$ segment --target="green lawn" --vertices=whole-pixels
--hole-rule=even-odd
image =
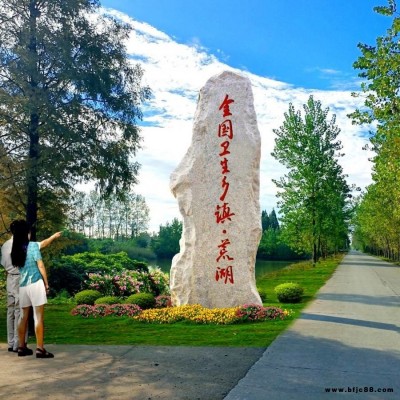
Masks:
[[[336,257],[319,263],[313,268],[309,262],[299,263],[285,269],[267,274],[257,280],[257,286],[267,292],[267,300],[263,305],[271,305],[293,310],[293,316],[285,321],[273,321],[231,325],[196,325],[183,322],[169,325],[151,324],[137,322],[127,317],[83,318],[69,314],[74,305],[68,304],[57,305],[51,304],[46,305],[45,320],[45,342],[49,344],[83,344],[122,345],[163,345],[220,346],[233,346],[266,347],[284,330],[290,325],[300,312],[332,274],[343,257]],[[283,305],[278,303],[273,289],[277,285],[285,282],[292,282],[299,283],[305,290],[304,300],[300,303]],[[6,342],[6,307],[3,299],[3,305],[0,310],[0,342]]]

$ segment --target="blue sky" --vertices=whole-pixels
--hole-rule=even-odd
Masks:
[[[256,114],[261,137],[260,198],[261,209],[269,211],[277,207],[276,188],[272,180],[283,176],[286,170],[271,156],[274,146],[274,130],[280,127],[290,102],[299,111],[311,95],[330,111],[328,117],[336,116],[336,123],[341,130],[339,137],[342,143],[344,156],[340,161],[349,184],[355,184],[363,189],[371,182],[371,152],[363,150],[369,133],[374,127],[353,125],[347,115],[362,105],[362,98],[353,98],[351,93],[360,89],[360,81],[351,65],[361,55],[356,43],[374,44],[377,37],[384,34],[392,21],[373,12],[374,5],[385,5],[384,0],[209,0],[198,1],[168,0],[104,0],[102,4],[107,12],[131,25],[133,30],[126,44],[128,52],[134,63],[140,63],[144,71],[143,83],[149,85],[153,92],[152,99],[143,106],[145,120],[141,123],[142,147],[135,158],[141,165],[136,193],[143,195],[150,208],[150,231],[158,231],[159,226],[180,217],[177,201],[172,195],[169,185],[170,176],[184,156],[191,142],[194,115],[199,91],[209,78],[225,70],[230,70],[248,77],[252,84]]]
[[[126,13],[136,20],[146,22],[169,35],[179,43],[200,45],[231,66],[249,71],[255,74],[275,79],[306,88],[324,89],[341,88],[344,84],[351,88],[357,75],[351,66],[360,53],[357,47],[358,42],[373,44],[377,36],[384,34],[390,23],[389,19],[374,12],[372,7],[386,4],[385,0],[214,0],[103,0],[102,4]]]

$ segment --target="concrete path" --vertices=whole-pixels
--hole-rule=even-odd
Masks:
[[[320,291],[316,300],[309,305],[289,329],[277,338],[234,389],[226,396],[224,400],[288,400],[355,399],[400,400],[400,268],[372,257],[351,251],[345,258],[332,277]]]
[[[51,345],[45,346],[56,355],[54,359],[37,359],[33,356],[19,357],[14,353],[7,352],[7,344],[0,344],[0,399],[15,400],[188,400],[222,400],[226,395],[262,355],[266,348],[244,348],[165,346],[93,346]]]

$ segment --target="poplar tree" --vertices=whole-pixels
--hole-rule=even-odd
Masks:
[[[26,220],[32,225],[36,224],[41,196],[48,190],[65,197],[77,182],[95,181],[102,193],[125,192],[135,183],[139,165],[132,159],[139,147],[140,137],[137,122],[142,116],[140,106],[150,95],[150,89],[141,85],[142,69],[130,61],[124,44],[129,35],[130,27],[115,18],[102,14],[98,0],[0,0],[0,155],[2,178],[4,191],[20,197],[26,211]]]
[[[335,124],[335,116],[329,121],[327,120],[329,109],[322,110],[321,101],[315,101],[311,95],[304,107],[304,120],[300,111],[296,111],[293,105],[289,104],[289,111],[285,113],[283,125],[273,131],[276,135],[274,152],[271,154],[286,167],[288,172],[278,180],[274,181],[278,188],[279,206],[281,218],[282,240],[297,251],[311,254],[314,264],[322,254],[337,250],[341,244],[345,244],[348,233],[349,206],[348,201],[351,189],[347,184],[341,167],[338,163],[342,147],[340,142],[337,138],[340,130]]]
[[[275,210],[273,208],[270,214],[269,213],[270,228],[274,230],[279,230],[280,227],[279,224],[276,214]]]
[[[350,114],[354,124],[374,124],[375,128],[371,133],[370,141],[371,147],[374,152],[373,163],[373,184],[368,187],[357,210],[356,233],[362,239],[364,247],[400,260],[400,194],[399,185],[400,177],[400,57],[400,14],[395,0],[388,0],[387,6],[378,6],[374,8],[375,12],[391,19],[391,27],[387,30],[385,35],[378,37],[374,45],[360,43],[358,46],[362,54],[353,65],[359,72],[359,77],[363,79],[360,93],[354,93],[353,96],[365,98],[363,107]]]
[[[269,216],[266,210],[262,210],[261,216],[261,220],[262,230],[263,232],[269,229],[270,225],[270,221]]]

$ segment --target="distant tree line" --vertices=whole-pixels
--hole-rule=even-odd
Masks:
[[[138,194],[131,193],[126,193],[122,196],[110,195],[104,198],[95,190],[90,192],[76,192],[68,205],[68,226],[74,231],[85,235],[90,238],[105,239],[113,239],[117,240],[137,238],[141,234],[146,233],[148,229],[149,218],[149,210],[144,197]]]
[[[257,254],[257,258],[265,260],[291,260],[303,258],[303,255],[298,254],[287,245],[282,239],[280,225],[274,208],[269,215],[266,209],[262,211],[261,215],[262,235]]]
[[[261,216],[261,223],[263,231],[257,254],[258,258],[266,260],[290,260],[303,258],[303,256],[290,249],[288,245],[282,242],[279,222],[275,210],[273,210],[269,213],[263,209]],[[182,233],[182,222],[175,218],[172,222],[168,222],[164,225],[160,225],[159,231],[156,235],[152,236],[151,247],[155,253],[159,258],[171,258],[180,251],[179,243]]]
[[[168,222],[164,225],[160,225],[159,231],[157,235],[153,236],[151,246],[158,258],[171,258],[175,255],[180,251],[179,243],[182,233],[182,222],[175,217],[171,223]]]

